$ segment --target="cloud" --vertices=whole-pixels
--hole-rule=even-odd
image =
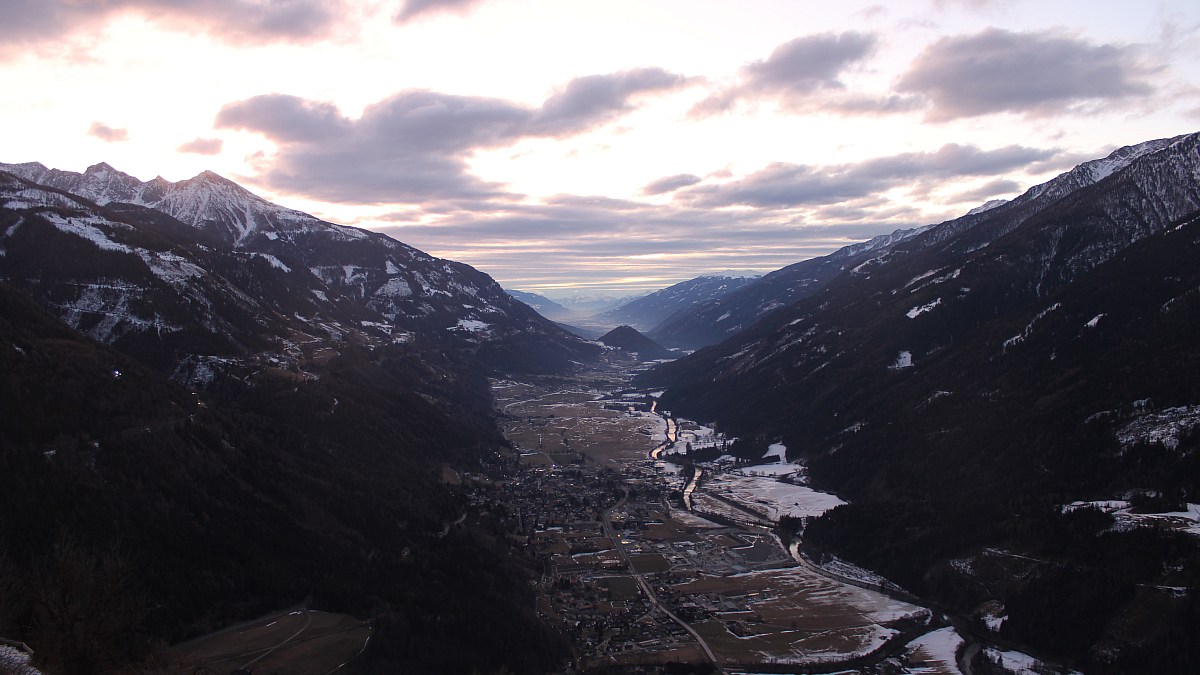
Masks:
[[[559,138],[582,134],[611,122],[635,109],[638,96],[684,86],[688,79],[659,69],[648,68],[577,78],[552,94],[540,107],[535,108],[502,99],[453,95],[424,90],[406,90],[367,107],[357,120],[346,119],[334,105],[281,94],[267,94],[225,105],[216,117],[215,126],[258,133],[278,144],[277,153],[259,160],[259,181],[274,188],[335,202],[396,203],[428,203],[443,199],[490,199],[505,196],[504,186],[480,180],[469,173],[467,162],[476,150],[509,146],[524,138],[545,137]]]
[[[535,135],[553,136],[572,135],[579,126],[593,126],[614,120],[634,109],[631,99],[640,94],[675,89],[689,82],[688,78],[656,68],[642,68],[608,75],[594,75],[575,78],[545,101],[531,123],[531,132]]]
[[[175,150],[178,152],[205,155],[216,155],[221,152],[223,145],[223,140],[214,138],[201,138],[197,138],[181,145]]]
[[[226,105],[219,112],[215,123],[217,127],[257,131],[278,142],[318,141],[341,135],[349,130],[350,123],[333,104],[309,101],[298,97],[280,94],[267,94]]]
[[[679,174],[672,176],[664,177],[647,184],[642,190],[642,194],[647,196],[661,194],[674,191],[678,189],[696,184],[702,181],[701,177],[691,174]]]
[[[815,93],[844,89],[845,85],[840,79],[843,72],[872,53],[877,42],[874,35],[855,32],[845,32],[840,34],[826,33],[800,37],[776,47],[767,58],[747,64],[740,71],[737,84],[718,91],[696,104],[690,113],[694,117],[702,117],[730,111],[741,100],[775,99],[787,108],[811,108],[814,104],[812,98]]]
[[[887,232],[945,220],[963,213],[934,199],[912,200],[914,192],[984,182],[974,190],[986,197],[1017,190],[1016,182],[992,176],[1043,163],[1063,152],[1012,145],[995,149],[949,144],[933,151],[894,154],[846,164],[823,166],[774,164],[740,179],[728,180],[684,174],[665,177],[649,184],[643,193],[675,190],[675,199],[666,204],[604,197],[561,195],[536,204],[523,201],[443,202],[436,219],[415,217],[412,209],[377,218],[372,227],[437,255],[464,260],[486,270],[508,287],[544,289],[582,287],[623,292],[650,290],[695,276],[702,269],[750,269],[768,271]],[[906,199],[896,199],[894,188],[910,190]]]
[[[990,28],[978,34],[942,38],[927,47],[915,60],[898,84],[898,91],[924,96],[933,104],[927,115],[932,122],[1003,112],[1042,116],[1063,112],[1084,103],[1115,102],[1152,93],[1146,80],[1155,70],[1141,61],[1137,48],[1127,46],[1096,45],[1059,31],[1020,33]]]
[[[114,0],[83,2],[76,0],[6,0],[0,3],[0,48],[51,42],[79,33],[95,31],[114,16],[125,13],[134,13],[168,28],[192,32],[205,32],[226,42],[258,44],[264,42],[307,42],[328,37],[347,11],[344,0]]]
[[[971,145],[948,144],[936,151],[905,153],[868,160],[859,163],[818,167],[785,163],[772,164],[741,179],[719,184],[698,185],[676,193],[677,197],[698,206],[719,207],[740,205],[764,208],[785,208],[836,204],[843,201],[857,199],[899,187],[914,188],[926,183],[959,177],[996,175],[1054,157],[1059,151],[1012,145],[994,150],[983,150]]]
[[[753,210],[721,211],[676,204],[667,206],[594,197],[560,197],[543,204],[493,204],[478,212],[453,213],[436,223],[412,223],[408,212],[394,215],[395,226],[374,224],[372,228],[435,254],[465,260],[486,270],[508,288],[597,288],[620,293],[660,288],[698,275],[698,270],[735,268],[767,271],[902,227],[913,227],[921,215],[914,210],[864,200],[859,211],[828,215],[819,226],[798,212],[789,216]],[[887,211],[890,221],[879,217]]]
[[[981,203],[1000,196],[1013,194],[1022,190],[1021,186],[1015,181],[1007,179],[995,179],[973,189],[959,193],[945,200],[948,203],[972,203],[977,202]]]
[[[115,128],[100,122],[93,122],[88,129],[88,134],[106,142],[123,142],[127,140],[129,136],[128,131],[124,128]]]
[[[484,0],[406,0],[402,8],[395,16],[396,23],[404,24],[428,15],[451,12],[463,14],[477,5],[481,4]]]

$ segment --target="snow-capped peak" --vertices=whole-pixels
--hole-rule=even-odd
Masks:
[[[1004,204],[1008,203],[1009,199],[994,199],[988,201],[983,204],[969,210],[966,215],[973,215],[985,212],[1000,206]]]

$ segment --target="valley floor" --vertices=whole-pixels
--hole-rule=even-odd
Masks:
[[[802,467],[779,464],[734,468],[730,461],[694,467],[683,453],[684,438],[695,447],[720,445],[725,441],[710,428],[668,416],[646,393],[628,393],[621,363],[573,380],[530,382],[494,381],[493,389],[503,429],[515,450],[484,475],[464,476],[464,484],[479,510],[502,515],[515,554],[541,572],[536,603],[541,616],[574,640],[575,668],[583,672],[670,662],[714,663],[722,672],[824,672],[959,673],[958,659],[967,643],[941,618],[877,576],[834,559],[817,565],[781,541],[773,528],[780,515],[816,515],[842,502],[835,497],[786,480]]]

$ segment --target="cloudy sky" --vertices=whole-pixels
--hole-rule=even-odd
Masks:
[[[1192,0],[890,0],[885,3],[787,0],[0,0],[0,159],[79,171],[102,160],[139,178],[185,179],[210,168],[273,200],[336,222],[377,229],[431,253],[471,263],[510,287],[548,294],[649,291],[711,270],[769,270],[885,232],[950,219],[989,199],[1007,197],[1114,147],[1200,130],[1200,4]]]

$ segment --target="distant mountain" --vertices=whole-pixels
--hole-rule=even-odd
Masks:
[[[544,317],[556,322],[567,320],[575,315],[568,309],[550,299],[536,293],[507,289],[507,293],[523,303],[531,307]]]
[[[751,326],[771,311],[815,294],[846,269],[880,254],[897,243],[920,232],[923,228],[898,231],[843,248],[829,255],[796,263],[731,289],[727,293],[683,306],[664,318],[646,334],[667,347],[695,349],[718,343]]]
[[[613,329],[599,338],[600,342],[610,347],[614,347],[636,355],[640,361],[649,361],[674,358],[675,354],[643,335],[631,326],[624,325]]]
[[[719,422],[752,453],[779,437],[792,455],[808,458],[812,480],[852,502],[808,524],[805,538],[812,546],[864,563],[967,614],[985,600],[1008,608],[1000,635],[1089,672],[1168,671],[1192,658],[1175,638],[1135,619],[1147,610],[1174,617],[1154,626],[1184,626],[1195,607],[1140,588],[1200,582],[1200,540],[1190,535],[1140,528],[1110,528],[1111,516],[1066,513],[1061,504],[1125,495],[1171,496],[1172,508],[1200,501],[1200,430],[1191,420],[1200,407],[1200,265],[1200,134],[1123,147],[1104,159],[1087,162],[1009,202],[900,237],[862,253],[842,251],[808,267],[819,291],[781,303],[752,326],[718,344],[650,372],[644,383],[666,387],[662,404],[689,416]],[[770,283],[771,275],[741,292]]]
[[[589,317],[622,305],[643,296],[639,295],[615,296],[601,295],[590,295],[578,294],[569,296],[557,298],[556,302],[577,317]]]
[[[0,219],[6,224],[0,245],[9,253],[0,259],[0,274],[53,310],[69,324],[97,340],[135,351],[184,377],[204,377],[212,368],[264,360],[298,367],[315,353],[332,354],[344,343],[412,343],[416,348],[452,349],[468,353],[495,368],[539,371],[565,368],[596,353],[595,347],[565,332],[504,292],[490,277],[460,263],[438,259],[381,234],[336,225],[273,204],[210,172],[173,184],[158,178],[145,184],[102,163],[81,174],[47,169],[40,164],[0,165]]]
[[[679,283],[630,301],[592,317],[591,322],[602,324],[630,325],[642,331],[651,330],[676,313],[688,311],[702,303],[722,297],[747,285],[756,279],[758,275],[731,273],[719,273],[699,277]]]

